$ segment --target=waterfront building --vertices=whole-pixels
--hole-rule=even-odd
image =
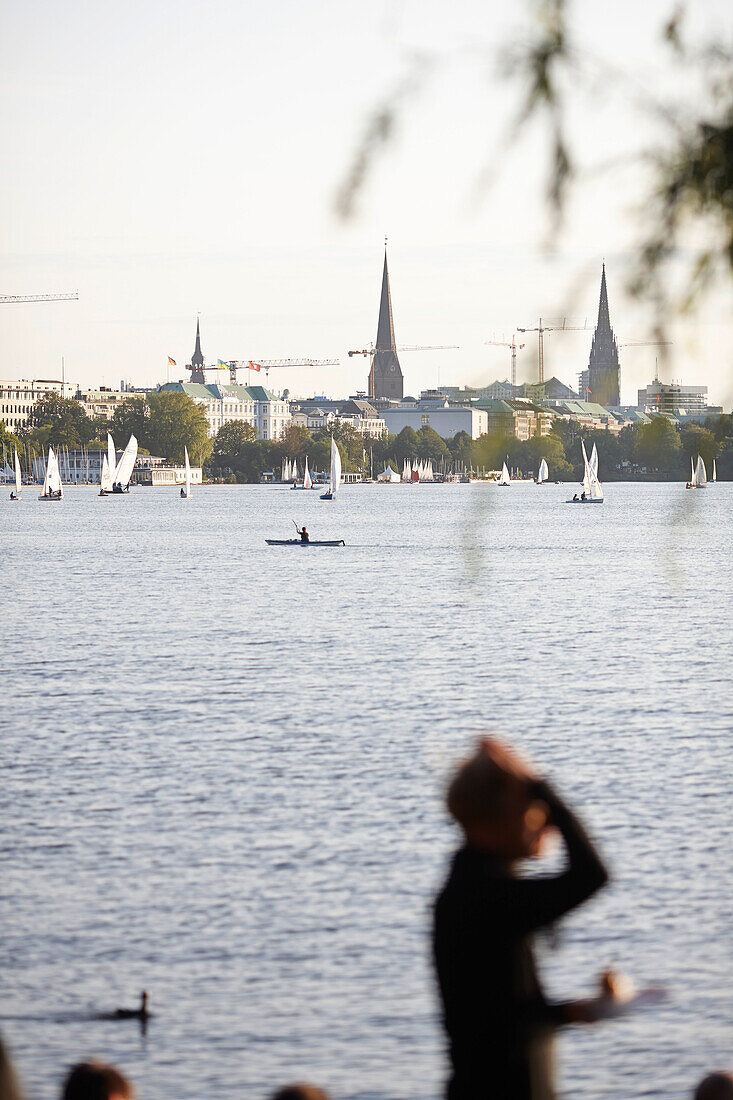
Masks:
[[[666,384],[656,379],[638,392],[637,407],[641,410],[673,417],[680,415],[701,414],[708,414],[707,399],[708,390],[706,386],[686,386],[674,383]]]
[[[471,407],[451,405],[442,394],[435,398],[422,398],[417,402],[382,408],[381,414],[388,431],[393,434],[398,434],[407,425],[417,431],[426,426],[431,427],[440,436],[445,439],[452,438],[460,432],[465,432],[475,439],[488,431],[488,418],[485,411],[475,406]]]
[[[394,400],[402,400],[404,381],[396,349],[386,248],[385,248],[383,274],[376,344],[371,359],[371,364],[368,382],[368,396],[372,398]]]
[[[108,387],[102,386],[97,389],[77,389],[73,396],[75,400],[79,402],[87,415],[92,418],[100,417],[108,419],[112,419],[116,410],[122,402],[132,396],[125,390],[113,390]]]
[[[516,437],[522,441],[538,436],[547,436],[552,430],[553,412],[524,399],[513,400],[480,400],[476,407],[486,413],[488,425],[487,431]]]
[[[386,431],[386,423],[371,403],[362,398],[352,397],[347,400],[309,399],[292,403],[290,407],[293,424],[307,428],[309,431],[330,430],[338,423],[346,424],[365,437],[380,438]]]
[[[161,385],[159,392],[183,392],[203,406],[206,417],[209,435],[213,437],[224,424],[231,422],[249,423],[256,429],[258,439],[279,439],[292,420],[288,400],[261,386],[246,387],[238,384],[215,384],[174,382]]]
[[[592,342],[587,371],[582,373],[580,396],[585,400],[608,406],[618,406],[620,402],[620,369],[617,342],[610,323],[605,267],[604,262],[602,272],[598,318]]]
[[[552,410],[553,414],[559,418],[567,418],[590,430],[596,429],[600,430],[607,429],[614,433],[618,433],[624,425],[624,421],[613,414],[610,410],[597,403],[580,401],[568,401],[559,404]]]
[[[59,396],[68,396],[72,386],[59,380],[24,380],[0,380],[0,419],[9,431],[16,432],[25,426],[37,401],[53,393]]]

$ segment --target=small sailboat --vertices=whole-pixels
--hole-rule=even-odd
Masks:
[[[307,454],[306,456],[304,466],[303,484],[299,486],[295,480],[292,486],[293,489],[298,489],[309,490],[313,488],[312,478],[309,469]],[[297,477],[297,466],[295,476]]]
[[[332,435],[331,442],[331,459],[330,482],[329,490],[321,495],[320,499],[325,500],[332,500],[336,498],[336,495],[341,482],[341,476],[342,466],[340,452],[336,442]]]
[[[584,464],[583,489],[581,497],[576,496],[566,503],[575,503],[588,504],[603,503],[604,498],[602,486],[597,475],[597,468],[598,456],[595,452],[596,469],[594,470],[585,450],[584,442],[581,439],[581,447]]]
[[[191,470],[187,448],[185,445],[184,448],[185,483],[185,484],[180,493],[181,498],[188,499],[191,495]]]
[[[501,475],[497,483],[502,486],[509,486],[511,483],[509,472],[505,461],[502,466],[502,470]]]
[[[129,491],[130,481],[137,457],[138,445],[136,436],[132,435],[112,475],[112,495],[118,495]]]
[[[21,471],[17,448],[15,448],[14,459],[15,491],[11,491],[10,500],[20,500],[22,492],[22,482]]]
[[[112,491],[113,480],[109,465],[107,454],[103,454],[102,461],[102,465],[100,479],[100,487],[99,496],[108,496]]]
[[[705,465],[702,457],[698,454],[697,459],[697,463],[693,465],[693,461],[691,457],[692,474],[689,488],[699,489],[707,487],[707,475]]]
[[[63,488],[57,459],[52,447],[49,447],[47,463],[42,490],[37,499],[47,501],[56,501],[63,499]]]
[[[548,466],[544,457],[541,461],[538,472],[537,480],[537,484],[543,484],[548,480],[549,474]]]
[[[712,483],[716,483],[717,479],[716,466],[716,462],[713,458],[712,465],[712,471],[710,481]],[[17,451],[16,453],[16,463],[17,461]]]

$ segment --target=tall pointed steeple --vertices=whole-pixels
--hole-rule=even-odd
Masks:
[[[587,388],[590,392],[582,396],[593,402],[606,406],[618,406],[620,402],[620,369],[617,342],[610,321],[605,266],[603,262],[597,325],[594,334],[589,357]]]
[[[192,371],[190,381],[195,382],[205,383],[204,363],[204,359],[201,348],[199,319],[197,318],[195,349],[191,359],[191,363],[189,369]]]
[[[386,248],[386,241],[376,345],[372,358],[368,384],[369,397],[399,399],[403,398],[403,377],[396,351],[393,317]]]

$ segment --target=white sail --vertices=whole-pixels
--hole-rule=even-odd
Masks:
[[[693,478],[693,483],[694,487],[699,488],[706,487],[707,483],[707,477],[705,465],[702,458],[699,454],[698,456]]]
[[[121,486],[123,490],[126,489],[130,481],[137,456],[138,444],[136,437],[132,435],[117,465],[113,475],[113,484]]]
[[[308,459],[306,454],[305,462],[303,484],[303,489],[312,489],[312,482],[308,466]]]
[[[504,462],[502,468],[501,477],[500,475],[499,484],[502,485],[510,485],[510,477],[506,462]]]
[[[581,446],[584,465],[583,484],[583,491],[588,498],[591,494],[591,470],[589,461],[585,449],[583,441],[581,439]]]
[[[107,434],[107,449],[108,467],[110,476],[113,474],[116,468],[117,464],[116,450],[113,438],[109,432]]]
[[[538,483],[543,483],[548,479],[549,473],[548,466],[546,460],[543,458],[540,463],[537,480]]]
[[[17,449],[16,447],[14,458],[15,484],[16,497],[20,498],[22,489],[22,484],[21,471]]]
[[[103,453],[102,461],[102,465],[100,481],[100,489],[105,492],[111,492],[113,483],[107,455]]]
[[[593,473],[597,476],[598,474],[598,454],[595,442],[594,441],[589,463],[590,467]]]
[[[695,483],[695,466],[693,457],[691,455],[691,469],[690,483],[693,487]]]
[[[49,446],[48,458],[42,491],[38,499],[48,499],[57,494],[63,498],[63,488],[60,476],[57,458],[52,448]]]
[[[186,498],[191,497],[191,470],[187,448],[184,446],[185,481],[185,494]]]
[[[712,463],[712,467],[711,482],[717,482],[716,466],[716,462],[714,458]],[[16,453],[16,464],[17,462],[17,451]]]
[[[336,494],[341,482],[342,463],[338,446],[332,435],[331,446],[331,484],[330,489],[332,494]]]

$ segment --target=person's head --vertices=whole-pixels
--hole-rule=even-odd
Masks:
[[[279,1090],[272,1096],[271,1100],[329,1100],[328,1094],[323,1090],[316,1086],[305,1084],[292,1084]]]
[[[73,1065],[66,1079],[62,1094],[62,1100],[134,1100],[134,1091],[131,1084],[120,1071],[109,1065],[95,1061],[91,1061]]]
[[[448,787],[447,804],[449,811],[464,831],[469,843],[504,860],[513,861],[539,854],[549,822],[549,810],[545,803],[533,796],[534,779],[528,766],[519,757],[497,741],[481,738],[475,753],[460,765]]]
[[[705,1077],[699,1084],[694,1094],[693,1100],[733,1100],[733,1074],[725,1072],[716,1072]]]

